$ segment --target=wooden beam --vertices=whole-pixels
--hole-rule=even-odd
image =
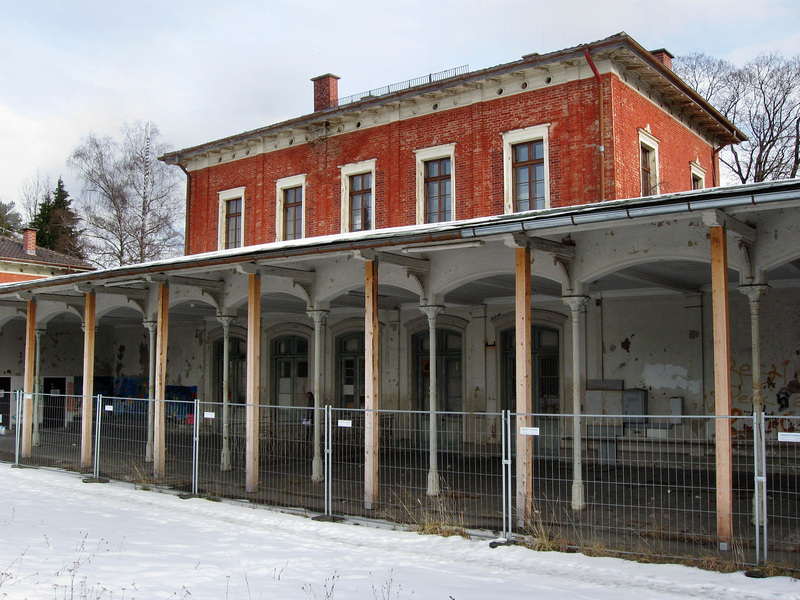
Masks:
[[[165,426],[165,406],[169,313],[169,286],[167,282],[159,284],[158,293],[156,337],[156,359],[154,417],[154,478],[159,479],[165,475],[166,459]]]
[[[354,251],[354,257],[361,260],[374,262],[378,261],[418,271],[428,272],[430,268],[430,262],[429,260],[383,252],[379,252],[371,249],[363,249]]]
[[[748,243],[753,244],[757,241],[757,232],[755,228],[740,220],[727,214],[721,210],[717,209],[702,212],[702,218],[704,225],[713,228],[725,228],[727,233],[739,238]]]
[[[33,415],[33,397],[35,380],[36,314],[37,303],[33,298],[27,301],[27,315],[25,339],[25,345],[22,422],[21,449],[21,457],[27,457],[31,455]]]
[[[724,227],[710,227],[711,238],[712,322],[714,356],[716,435],[717,530],[718,543],[727,545],[729,550],[732,539],[732,460],[731,425],[729,417],[731,413],[731,395],[729,321],[727,246],[727,235]]]
[[[249,274],[248,300],[246,387],[246,492],[251,493],[257,492],[259,481],[259,437],[260,415],[260,383],[261,293],[261,277],[258,273]]]
[[[533,440],[531,436],[521,434],[521,427],[531,427],[532,397],[531,299],[531,249],[527,246],[516,248],[515,268],[516,362],[516,450],[517,454],[516,467],[516,507],[518,524],[525,526],[529,521],[532,513],[532,460]]]
[[[84,323],[83,377],[82,400],[81,447],[81,467],[88,470],[92,465],[93,437],[93,390],[95,347],[96,321],[96,296],[94,291],[90,291],[85,294]]]
[[[365,431],[365,490],[365,508],[369,510],[376,508],[379,498],[379,417],[378,413],[380,384],[379,377],[380,362],[379,357],[378,291],[378,261],[366,261],[365,266]]]

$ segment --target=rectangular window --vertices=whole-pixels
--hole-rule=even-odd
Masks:
[[[449,157],[440,159],[431,160],[424,163],[425,176],[424,181],[426,216],[426,223],[432,223],[449,221],[453,218],[451,208],[452,202],[451,161]]]
[[[284,240],[302,239],[303,235],[303,206],[302,187],[299,186],[283,190],[284,198],[283,206],[284,212]]]
[[[697,162],[693,161],[690,163],[691,185],[691,189],[694,190],[705,189],[705,176],[706,172]]]
[[[349,181],[350,226],[349,231],[359,231],[371,229],[372,217],[372,173],[364,173],[350,176]]]
[[[225,201],[226,210],[225,208],[225,242],[224,246],[226,249],[241,247],[242,243],[241,235],[242,207],[242,198],[237,198]]]
[[[653,175],[651,167],[651,159],[652,150],[643,144],[640,150],[641,184],[641,196],[648,196],[652,194],[653,186]]]
[[[648,196],[660,194],[660,184],[658,166],[658,150],[659,140],[652,135],[647,129],[639,128],[639,137],[640,161],[639,167],[641,186],[641,196]]]
[[[299,239],[306,238],[305,221],[305,207],[307,198],[306,189],[306,174],[300,174],[276,180],[275,237],[276,241]]]
[[[515,212],[542,209],[546,208],[545,187],[544,140],[533,140],[512,146],[513,158],[512,166],[513,176],[513,184],[514,204]]]
[[[416,174],[416,224],[435,223],[454,220],[458,218],[459,210],[457,204],[457,195],[455,177],[455,143],[415,150]]]
[[[243,247],[244,243],[244,219],[246,203],[245,194],[245,187],[239,187],[218,192],[219,201],[218,207],[217,250]]]
[[[541,124],[501,133],[503,144],[503,209],[506,214],[523,211],[548,209],[551,205],[549,183],[549,124]]]

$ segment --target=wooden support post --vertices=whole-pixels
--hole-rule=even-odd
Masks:
[[[261,277],[259,273],[249,274],[248,301],[247,350],[246,377],[246,492],[254,493],[258,490],[259,480],[259,437],[260,415],[260,381],[261,319]]]
[[[156,361],[154,401],[154,460],[153,471],[155,480],[165,476],[166,460],[165,411],[166,379],[168,343],[169,311],[169,286],[167,282],[159,284],[158,292],[156,346]]]
[[[729,417],[731,413],[731,395],[729,321],[728,276],[727,253],[727,236],[724,226],[710,227],[711,239],[711,262],[714,364],[715,380],[716,450],[717,516],[717,532],[720,549],[729,549],[733,534],[732,527],[732,456],[731,425]]]
[[[27,315],[25,341],[25,356],[24,373],[21,442],[21,457],[30,457],[31,453],[32,437],[33,398],[35,378],[36,314],[36,300],[32,299],[27,302]]]
[[[532,513],[532,464],[533,440],[531,435],[521,435],[521,428],[532,426],[532,375],[531,318],[531,258],[530,247],[516,247],[515,270],[516,360],[516,448],[516,512],[518,525],[525,526],[530,520]]]
[[[92,459],[94,430],[93,423],[93,388],[95,349],[96,325],[96,295],[94,291],[90,291],[85,294],[84,324],[83,378],[82,397],[81,451],[81,466],[84,470],[92,467]]]
[[[379,333],[377,300],[378,292],[378,262],[374,260],[365,262],[365,410],[365,470],[364,477],[365,509],[370,510],[376,507],[379,499],[379,416],[378,412],[380,387],[379,374]]]

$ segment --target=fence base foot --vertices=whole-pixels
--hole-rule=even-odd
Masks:
[[[82,479],[83,484],[84,483],[109,483],[109,479],[105,478],[100,478],[91,477]]]

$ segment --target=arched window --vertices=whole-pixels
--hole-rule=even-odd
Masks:
[[[532,366],[533,396],[532,409],[533,413],[560,413],[560,396],[559,333],[556,329],[540,326],[532,326]],[[516,412],[516,362],[515,329],[502,332],[502,343],[503,359],[501,384],[502,388],[503,408]]]
[[[246,404],[246,340],[236,336],[229,336],[229,375],[228,398],[229,402],[237,404]],[[214,360],[216,375],[216,396],[219,402],[223,402],[223,381],[224,339],[217,341],[214,347],[215,356]]]
[[[338,382],[340,406],[346,408],[363,408],[365,399],[364,387],[365,377],[365,357],[364,336],[363,332],[354,332],[340,337],[337,342],[338,364]]]
[[[273,368],[275,387],[275,405],[280,406],[306,407],[308,403],[306,392],[310,390],[308,353],[309,345],[307,339],[299,336],[290,335],[278,338],[273,343]],[[300,418],[304,416],[302,411],[279,411],[278,419]]]

